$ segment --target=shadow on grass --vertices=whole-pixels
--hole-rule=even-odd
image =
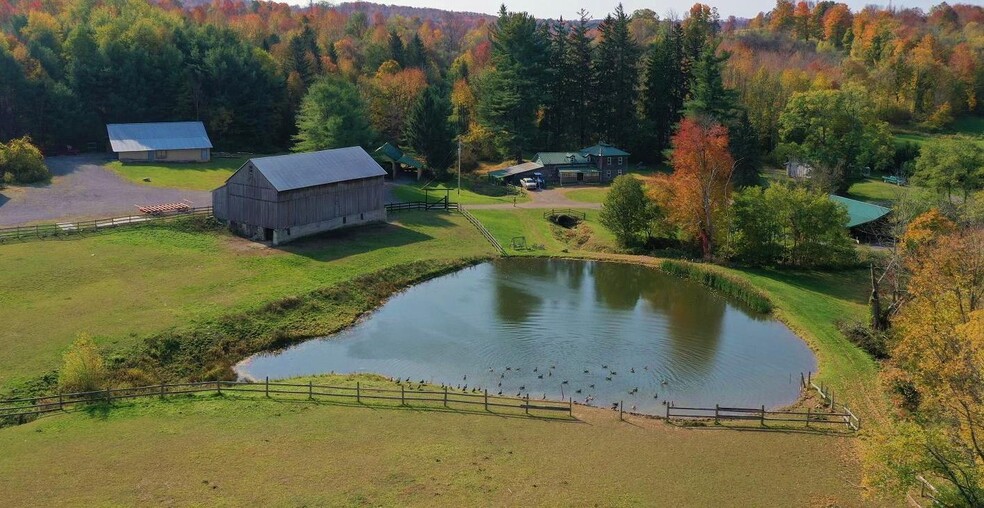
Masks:
[[[433,239],[433,237],[397,224],[383,223],[333,231],[295,241],[275,248],[289,253],[323,262],[328,262],[384,248],[401,247]]]
[[[798,270],[786,270],[751,268],[743,269],[738,268],[739,271],[759,276],[794,287],[855,303],[866,304],[868,300],[870,289],[867,283],[868,279],[868,271],[864,269],[851,269],[840,271]]]
[[[838,437],[852,437],[858,434],[848,428],[841,429],[826,426],[822,427],[816,425],[812,427],[798,426],[772,425],[760,426],[729,424],[725,422],[718,424],[708,421],[667,420],[662,418],[667,425],[688,430],[721,431],[756,432],[792,434],[801,434],[820,435]]]
[[[457,212],[436,208],[435,209],[424,211],[400,211],[388,212],[388,220],[399,225],[437,227],[456,227],[458,224],[448,219]]]

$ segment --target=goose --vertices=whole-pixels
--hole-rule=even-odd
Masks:
[[[589,387],[593,389],[595,388],[595,384],[590,384]]]
[[[521,392],[522,391],[525,390],[525,386],[526,385],[522,386],[519,388]]]
[[[537,377],[539,378],[537,379],[543,379],[543,375],[541,374],[540,373]]]
[[[581,389],[577,389],[575,393],[579,394],[583,392],[582,391]]]
[[[630,373],[635,373],[634,367],[632,368],[630,368]]]
[[[538,367],[534,367],[533,372],[535,372],[533,373],[538,372]]]
[[[589,374],[589,370],[586,369],[582,372],[585,374]]]
[[[564,380],[563,382],[562,380],[562,384],[566,385],[567,383],[568,385],[568,380]]]
[[[605,379],[608,381],[612,381],[612,377],[606,377]]]

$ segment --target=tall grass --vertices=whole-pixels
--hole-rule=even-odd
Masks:
[[[743,303],[756,312],[767,313],[771,312],[773,307],[771,302],[765,294],[746,281],[737,278],[713,271],[698,264],[688,262],[672,260],[662,260],[659,266],[660,270],[666,273],[695,281],[735,299]]]

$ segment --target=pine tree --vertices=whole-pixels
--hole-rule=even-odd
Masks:
[[[539,125],[540,135],[540,146],[546,149],[556,149],[565,144],[568,138],[567,133],[571,127],[572,116],[569,86],[571,82],[566,58],[567,54],[568,32],[562,19],[546,29],[545,36],[549,41],[548,65],[545,71],[545,87],[543,101],[543,118]]]
[[[583,8],[578,14],[580,18],[569,33],[564,64],[565,73],[564,78],[568,81],[569,97],[569,106],[572,116],[570,124],[570,133],[573,142],[580,147],[589,145],[594,135],[594,124],[590,114],[593,110],[596,98],[596,90],[595,86],[597,82],[593,61],[592,39],[588,36],[590,16]]]
[[[390,58],[403,66],[405,65],[405,50],[403,42],[395,30],[390,30],[389,34],[388,45],[389,43]]]
[[[422,40],[418,34],[414,34],[410,41],[406,46],[405,53],[405,67],[424,67],[426,64],[426,50]]]
[[[646,64],[641,102],[641,108],[645,126],[644,131],[652,144],[649,153],[660,154],[670,146],[670,140],[674,126],[680,120],[687,91],[687,84],[682,68],[682,52],[681,29],[678,23],[665,26],[662,34],[656,39],[650,49]]]
[[[431,87],[424,93],[411,112],[406,124],[405,137],[408,143],[418,154],[422,155],[431,169],[441,173],[449,167],[455,158],[454,133],[449,118],[451,111],[451,103],[445,91],[436,87]]]
[[[599,26],[601,40],[597,48],[595,68],[597,73],[598,95],[595,111],[595,117],[601,135],[605,140],[624,146],[633,146],[638,129],[638,119],[636,113],[639,74],[638,69],[640,50],[635,43],[629,31],[629,18],[620,4],[616,9],[614,16],[610,15]]]
[[[494,66],[484,74],[481,82],[478,107],[479,121],[494,134],[495,144],[503,156],[510,156],[521,162],[524,150],[528,148],[536,133],[535,119],[542,98],[542,87],[547,45],[534,17],[526,13],[508,13],[503,5],[496,23],[490,30],[492,45],[491,61]]]

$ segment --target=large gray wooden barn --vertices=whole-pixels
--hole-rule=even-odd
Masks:
[[[269,241],[276,245],[302,237],[334,229],[386,219],[383,178],[386,173],[378,163],[359,146],[314,152],[256,158],[250,159],[230,177],[225,184],[212,192],[214,216],[226,222],[234,232],[256,240]]]
[[[204,125],[199,121],[185,122],[133,123],[127,124],[107,124],[107,130],[112,151],[118,154],[119,160],[125,162],[143,162],[152,161],[175,162],[209,162],[211,154],[212,144],[207,135]]]

